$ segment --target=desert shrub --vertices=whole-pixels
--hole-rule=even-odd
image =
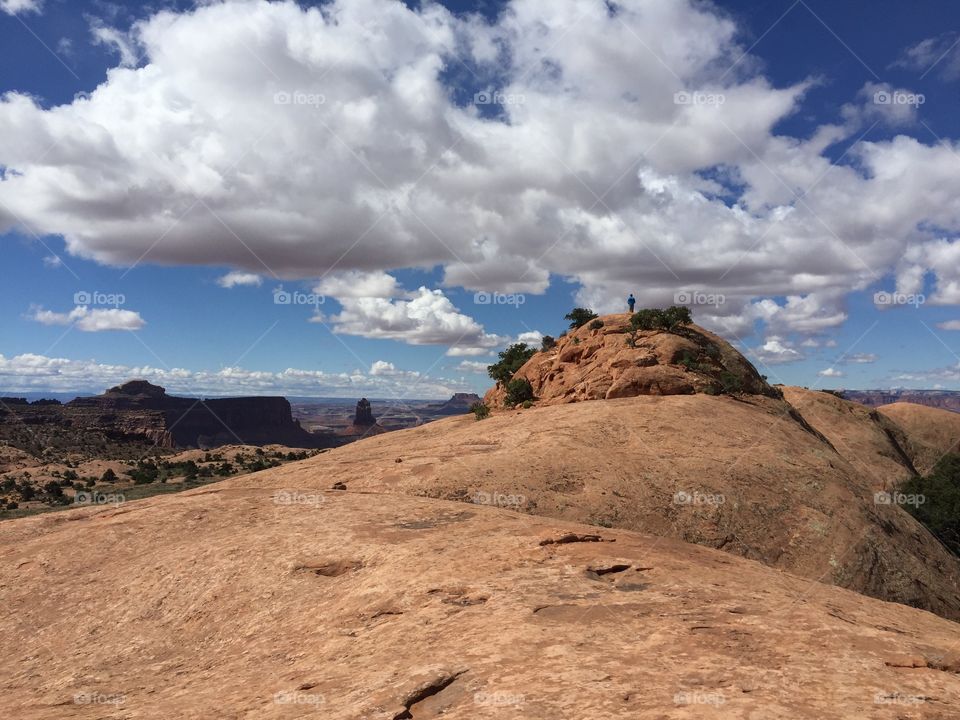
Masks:
[[[598,317],[598,315],[591,310],[586,308],[578,308],[573,309],[571,312],[565,315],[565,319],[570,321],[570,329],[575,329],[584,325]]]
[[[742,392],[743,388],[742,379],[737,375],[729,371],[723,371],[720,376],[720,380],[722,387],[724,393],[733,394]]]
[[[541,344],[541,351],[547,351],[555,347],[557,343],[555,339],[551,336],[547,335],[542,337]]]
[[[490,415],[490,408],[482,402],[478,402],[471,405],[470,410],[475,416],[475,420],[479,421],[488,418]]]
[[[507,391],[505,401],[507,405],[513,406],[533,399],[533,391],[532,386],[528,380],[520,378],[509,381],[507,385]]]
[[[685,350],[682,355],[680,360],[680,364],[684,366],[688,370],[699,370],[699,365],[696,359],[690,352]]]
[[[32,485],[28,484],[22,484],[18,486],[18,491],[22,499],[26,501],[32,500],[36,495],[36,490]]]
[[[529,409],[531,408],[533,404],[531,400],[526,400],[522,403],[522,407],[525,409]]]
[[[518,343],[510,346],[500,353],[498,362],[488,366],[488,375],[499,384],[506,384],[511,379],[518,369],[524,365],[535,353],[535,349],[524,343]]]
[[[593,330],[598,330],[604,327],[603,321],[598,319],[592,320],[589,325],[589,328]]]
[[[86,487],[90,488],[95,486],[97,481],[96,482],[96,478],[92,477],[87,477],[84,482],[85,486]]]
[[[579,345],[581,341],[580,340],[579,338],[574,337],[572,342],[573,342],[574,345]]]
[[[902,494],[923,496],[924,500],[921,504],[909,504],[904,507],[918,520],[922,523],[954,554],[960,555],[960,454],[948,454],[941,459],[930,474],[925,477],[915,477],[903,484],[899,490]]]
[[[112,468],[108,468],[101,476],[101,482],[108,483],[113,483],[117,482],[117,476],[115,472]]]
[[[643,309],[635,313],[631,318],[631,327],[636,330],[659,330],[674,332],[683,326],[692,323],[692,317],[688,308],[681,306],[672,306],[666,309]]]
[[[7,509],[12,510],[17,509],[19,504],[15,501],[8,501],[7,505]]]
[[[79,476],[74,470],[71,469],[64,472],[62,478],[71,482],[77,480],[78,480]]]
[[[43,487],[44,492],[48,495],[55,498],[57,497],[61,497],[63,494],[62,486],[57,482],[52,480],[47,482]]]
[[[16,486],[16,480],[10,477],[6,477],[2,483],[2,489],[5,491],[12,491]]]

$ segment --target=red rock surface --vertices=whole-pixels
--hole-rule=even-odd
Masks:
[[[316,469],[302,462],[284,496],[274,489],[223,485],[111,507],[82,509],[0,524],[0,604],[9,611],[1,614],[0,715],[17,719],[324,718],[338,720],[521,718],[525,720],[707,718],[742,720],[948,720],[960,716],[960,626],[922,611],[871,599],[774,570],[725,553],[650,535],[592,527],[431,499],[318,491]],[[546,542],[599,534],[598,542]]]

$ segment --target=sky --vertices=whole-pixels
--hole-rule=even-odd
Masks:
[[[960,7],[950,0],[848,0],[548,0],[409,2],[386,0],[171,2],[0,0],[0,392],[96,392],[138,376],[181,394],[433,398],[490,387],[486,367],[506,345],[559,334],[572,307],[620,313],[630,292],[642,308],[689,304],[696,322],[726,337],[773,382],[828,388],[960,388]]]

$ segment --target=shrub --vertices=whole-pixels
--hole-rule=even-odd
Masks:
[[[908,511],[922,523],[954,554],[960,555],[960,454],[949,454],[943,457],[928,476],[913,478],[902,485],[898,492],[910,495],[922,495],[925,501],[920,504],[905,506]]]
[[[532,386],[528,380],[524,379],[516,379],[510,381],[507,385],[507,391],[505,401],[508,406],[513,406],[534,399]]]
[[[598,319],[592,320],[589,325],[589,328],[593,330],[598,330],[604,327],[603,321]]]
[[[482,402],[471,404],[470,410],[475,415],[475,419],[478,421],[488,418],[490,415],[490,408]]]
[[[117,480],[117,476],[114,470],[109,468],[101,475],[101,482],[108,483],[115,483]]]
[[[535,353],[535,349],[524,343],[516,343],[498,354],[501,360],[487,367],[489,376],[499,384],[505,384],[510,381],[516,371],[526,363]]]
[[[529,409],[531,408],[533,404],[531,400],[526,400],[522,403],[522,407],[525,409]]]
[[[586,324],[592,320],[598,317],[591,309],[577,307],[573,309],[571,312],[565,315],[565,319],[570,321],[570,329],[576,329]]]
[[[631,318],[631,325],[634,330],[659,330],[674,332],[682,326],[692,323],[692,317],[688,308],[680,306],[673,306],[666,309],[643,309],[635,313]]]
[[[542,337],[541,344],[541,351],[547,351],[555,347],[557,343],[555,339],[551,336],[547,335]]]
[[[741,378],[737,375],[729,371],[723,371],[720,376],[720,380],[724,393],[731,394],[742,392],[743,386]]]
[[[43,489],[45,493],[54,498],[63,496],[63,491],[61,486],[58,482],[51,480],[44,485]]]

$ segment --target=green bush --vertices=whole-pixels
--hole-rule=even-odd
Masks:
[[[589,328],[593,330],[598,330],[604,327],[603,320],[596,319],[589,323]]]
[[[475,419],[478,421],[488,418],[490,415],[490,408],[485,404],[481,402],[471,404],[470,410],[475,415]]]
[[[674,332],[683,326],[692,323],[692,317],[688,308],[681,306],[673,306],[666,309],[643,309],[635,313],[631,318],[631,325],[634,330],[659,330]]]
[[[505,401],[508,406],[514,406],[523,402],[533,400],[533,391],[532,386],[528,380],[524,379],[513,379],[507,385],[507,391]]]
[[[925,477],[915,477],[903,484],[898,492],[908,495],[924,496],[921,504],[909,504],[904,507],[917,519],[922,523],[954,554],[960,555],[960,454],[948,454],[938,462],[933,471]]]
[[[555,347],[557,343],[555,339],[551,336],[547,335],[542,337],[541,344],[541,351],[547,351]]]
[[[533,405],[532,401],[530,400],[526,400],[522,403],[522,407],[525,409],[530,409]]]
[[[598,317],[598,315],[591,310],[586,308],[578,308],[573,309],[571,312],[565,315],[565,319],[570,321],[570,329],[575,329],[584,325]]]
[[[101,482],[108,483],[113,483],[117,482],[117,476],[114,470],[109,468],[101,475]]]
[[[524,343],[516,343],[499,353],[500,360],[488,367],[488,375],[499,384],[506,384],[512,378],[516,371],[526,363],[535,353],[535,349]]]
[[[729,371],[723,371],[720,376],[720,380],[724,393],[729,394],[733,394],[742,392],[743,386],[741,378],[737,375]]]

